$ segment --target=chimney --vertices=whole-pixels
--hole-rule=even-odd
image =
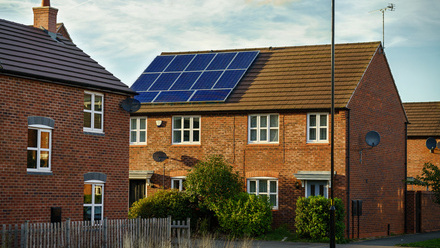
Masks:
[[[57,14],[58,10],[58,9],[51,7],[50,6],[50,0],[42,0],[42,2],[41,7],[35,7],[33,8],[34,16],[34,22],[33,26],[37,28],[38,28],[42,27],[50,32],[55,33],[56,33]]]

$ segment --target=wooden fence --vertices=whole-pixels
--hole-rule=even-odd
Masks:
[[[171,217],[158,219],[157,218],[149,219],[127,219],[111,220],[105,219],[99,224],[94,224],[90,221],[71,221],[68,219],[62,223],[29,223],[28,221],[21,225],[1,225],[1,247],[21,247],[25,248],[30,247],[64,247],[68,248],[81,247],[88,247],[117,248],[122,247],[126,248],[131,247],[135,248],[154,247],[164,248],[169,247],[191,247],[190,232],[190,218],[185,221],[171,221]]]

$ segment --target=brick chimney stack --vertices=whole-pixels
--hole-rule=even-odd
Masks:
[[[34,22],[33,26],[37,28],[43,27],[44,28],[50,32],[55,33],[56,33],[57,14],[58,10],[58,9],[51,7],[50,6],[50,0],[42,0],[42,2],[41,7],[35,7],[33,8],[34,16]]]

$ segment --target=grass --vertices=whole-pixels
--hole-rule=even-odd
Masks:
[[[424,241],[410,243],[404,244],[400,244],[397,246],[410,247],[415,247],[432,248],[440,248],[440,239],[433,239]]]
[[[299,241],[299,240],[296,234],[292,232],[291,231],[287,226],[282,226],[278,228],[270,231],[256,238],[257,240],[276,241]]]

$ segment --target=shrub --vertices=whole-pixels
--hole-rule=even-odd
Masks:
[[[266,196],[257,196],[242,192],[237,195],[222,202],[214,204],[214,210],[222,230],[234,236],[242,237],[243,235],[254,236],[260,235],[271,229],[270,228],[272,221],[272,214],[271,205]]]
[[[313,196],[307,198],[301,197],[297,200],[296,207],[296,213],[295,224],[298,236],[302,238],[320,240],[328,238],[330,229],[330,215],[329,211],[332,201],[321,196]],[[344,231],[345,227],[344,220],[344,207],[341,199],[335,198],[336,215],[335,220],[336,225],[335,230],[335,236],[336,240],[344,240]]]
[[[165,218],[171,216],[173,220],[184,220],[189,217],[191,218],[194,213],[194,204],[191,203],[189,195],[185,192],[181,192],[176,190],[160,190],[152,196],[145,198],[141,199],[133,204],[129,212],[129,218],[135,218],[139,217],[146,218]]]
[[[207,160],[198,162],[191,172],[186,176],[185,187],[187,192],[201,200],[201,204],[211,210],[211,205],[228,199],[236,195],[243,190],[243,179],[239,176],[238,171],[234,173],[232,169],[233,167],[226,162],[222,156],[218,155],[207,157]]]

